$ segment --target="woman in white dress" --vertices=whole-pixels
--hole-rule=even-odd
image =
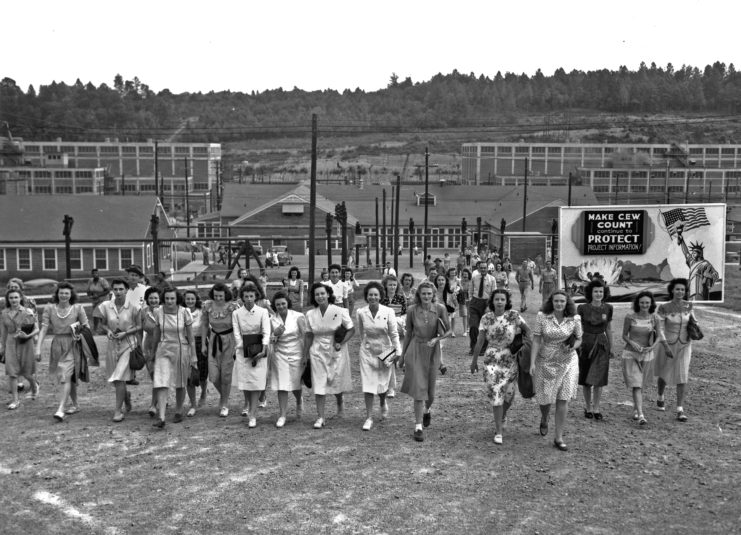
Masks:
[[[126,390],[126,381],[130,380],[132,375],[129,366],[130,353],[138,344],[138,337],[141,330],[141,314],[139,306],[126,298],[129,287],[128,283],[122,279],[114,279],[111,283],[111,289],[115,298],[99,303],[97,312],[108,339],[106,359],[106,366],[109,382],[114,384],[116,395],[116,402],[113,421],[118,423],[124,420],[124,410],[128,413],[131,409],[130,393]]]
[[[157,321],[153,336],[153,343],[156,348],[154,367],[153,386],[157,393],[157,407],[159,418],[152,426],[165,428],[165,415],[169,388],[174,388],[176,395],[176,406],[173,422],[178,423],[183,421],[183,408],[186,392],[187,381],[191,373],[191,368],[197,369],[194,334],[191,328],[192,320],[190,312],[183,306],[182,296],[174,287],[167,287],[162,290],[163,305],[156,310],[155,315]]]
[[[335,301],[332,288],[322,283],[315,283],[311,288],[309,298],[313,308],[306,312],[307,324],[304,346],[304,354],[311,366],[312,384],[315,395],[318,417],[314,425],[315,430],[325,426],[325,398],[327,394],[334,394],[337,402],[337,417],[343,417],[343,393],[352,391],[351,370],[347,342],[354,335],[354,325],[346,308],[332,304]]]
[[[287,279],[284,279],[284,286],[291,303],[292,308],[299,310],[303,307],[304,297],[303,282],[301,279],[301,273],[297,266],[292,266],[289,270]]]
[[[189,289],[184,292],[184,303],[186,307],[190,312],[193,320],[192,329],[195,339],[195,345],[198,362],[198,371],[197,382],[193,376],[188,380],[187,390],[190,406],[186,416],[191,417],[195,415],[197,407],[200,407],[206,403],[209,365],[208,357],[208,353],[202,351],[203,342],[202,335],[203,314],[202,307],[202,303],[199,295],[195,289]],[[196,387],[200,386],[201,392],[200,398],[196,398]]]
[[[297,420],[301,419],[303,409],[301,391],[301,379],[305,364],[303,360],[303,347],[306,328],[306,316],[292,309],[292,302],[286,292],[280,291],[273,296],[272,302],[275,314],[271,319],[271,336],[270,341],[272,353],[269,363],[269,382],[271,390],[277,391],[279,406],[279,417],[276,423],[276,427],[281,428],[285,425],[287,413],[288,399],[288,392],[292,392],[296,400],[296,412]]]
[[[383,293],[383,287],[377,282],[373,281],[364,287],[364,297],[368,305],[358,310],[355,319],[355,323],[360,334],[360,342],[359,357],[362,387],[364,394],[366,410],[366,419],[363,426],[363,430],[367,431],[371,429],[373,422],[372,416],[374,395],[379,395],[382,418],[386,418],[388,414],[388,406],[386,400],[386,394],[389,389],[394,362],[401,354],[401,347],[399,338],[395,313],[392,308],[380,304]]]
[[[242,416],[249,416],[248,427],[253,428],[257,426],[258,401],[261,393],[265,390],[267,382],[268,364],[266,356],[270,337],[270,322],[268,310],[256,304],[260,291],[255,285],[247,283],[240,288],[240,296],[243,306],[232,313],[232,320],[236,352],[236,357],[233,374],[235,386],[244,393],[245,405]]]

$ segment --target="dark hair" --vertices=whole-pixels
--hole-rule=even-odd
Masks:
[[[144,304],[148,306],[148,300],[151,294],[157,294],[160,299],[160,301],[162,301],[162,297],[159,292],[159,290],[155,287],[148,287],[144,294]]]
[[[201,309],[202,308],[202,304],[200,296],[196,290],[192,289],[188,289],[183,292],[183,301],[185,300],[185,296],[189,294],[193,294],[196,298],[195,308],[197,309]]]
[[[342,271],[342,276],[343,280],[344,278],[348,272],[350,273],[351,277],[351,279],[354,275],[354,274],[353,270],[349,267],[345,267]]]
[[[385,282],[387,281],[388,277],[384,279],[384,285],[376,281],[371,281],[364,287],[363,291],[364,299],[367,301],[368,294],[371,289],[378,289],[379,293],[382,300],[386,294],[385,287]]]
[[[603,288],[604,291],[603,296],[603,301],[607,297],[606,293],[606,285],[602,280],[598,279],[594,279],[585,287],[584,292],[585,297],[587,302],[591,303],[593,299],[592,295],[595,288]]]
[[[70,283],[65,281],[58,283],[52,298],[52,303],[58,304],[59,300],[58,295],[60,290],[64,289],[68,289],[71,293],[70,300],[69,299],[70,304],[75,304],[77,300],[77,296],[76,292],[74,288]]]
[[[129,283],[125,280],[121,278],[115,278],[110,282],[110,286],[112,290],[113,286],[117,284],[124,285],[126,289],[129,289],[130,287]]]
[[[449,279],[450,275],[450,272],[453,271],[455,277],[457,274],[457,269],[454,267],[449,267],[446,272],[445,274]]]
[[[251,292],[255,294],[255,300],[262,299],[261,294],[259,287],[251,282],[246,281],[239,289],[239,293],[238,295],[240,300],[244,301],[244,293]]]
[[[289,269],[288,274],[288,278],[290,281],[291,277],[291,275],[294,271],[297,274],[296,279],[301,279],[301,274],[299,268],[295,266],[293,266]]]
[[[8,290],[5,295],[5,301],[6,305],[8,308],[10,307],[9,302],[9,295],[13,293],[15,293],[19,294],[21,307],[22,305],[23,307],[24,297],[24,296],[21,290],[11,289],[13,290]]]
[[[463,273],[466,273],[468,275],[468,279],[471,280],[472,280],[472,273],[470,269],[466,267],[461,270],[461,277]]]
[[[397,283],[396,294],[400,293],[401,284],[399,282],[396,276],[392,275],[387,275],[381,280],[381,285],[383,290],[382,297],[384,297],[384,295],[390,299],[393,297],[387,294],[387,286],[388,282],[393,281]],[[364,293],[365,296],[365,290]]]
[[[499,272],[500,271],[504,270],[504,266],[502,262],[497,262],[495,265],[495,269],[498,268],[499,268]]]
[[[286,291],[280,290],[273,295],[271,303],[271,307],[273,311],[277,313],[275,305],[276,301],[280,299],[285,299],[287,302],[287,308],[292,310],[292,303]]]
[[[328,304],[334,304],[334,295],[333,288],[320,282],[315,282],[311,287],[310,292],[309,301],[312,306],[316,308],[318,304],[315,299],[315,289],[322,287],[326,289],[328,296]]]
[[[676,285],[683,285],[685,288],[685,293],[684,300],[688,300],[689,292],[689,281],[685,278],[675,278],[670,281],[667,288],[669,295],[669,300],[673,300],[673,291]]]
[[[164,306],[165,298],[166,293],[176,293],[176,304],[179,306],[184,306],[183,300],[183,296],[176,287],[170,286],[169,285],[162,288],[161,293],[161,297],[162,303]]]
[[[232,294],[227,286],[222,282],[216,282],[211,288],[208,293],[209,298],[212,300],[214,299],[214,292],[225,292],[225,301],[230,301],[232,298]]]
[[[328,273],[335,269],[341,274],[342,274],[342,266],[339,264],[332,264],[328,267],[327,271]]]
[[[401,275],[400,281],[400,285],[403,286],[403,283],[405,279],[407,277],[411,279],[411,285],[409,286],[413,286],[414,282],[414,278],[412,274],[408,273],[405,273]]]
[[[502,294],[506,296],[505,311],[513,309],[512,308],[511,293],[507,290],[503,288],[500,288],[493,290],[488,300],[487,306],[490,311],[494,312],[494,305],[493,301],[496,294]]]
[[[262,284],[260,282],[255,276],[250,273],[249,272],[247,277],[243,279],[242,285],[234,297],[235,298],[241,298],[241,288],[245,285],[249,283],[253,284],[256,288],[257,291],[256,300],[261,300],[266,298],[265,294],[262,288]]]
[[[542,307],[541,310],[544,314],[550,314],[554,313],[553,298],[556,295],[561,295],[565,296],[567,300],[566,305],[564,312],[564,317],[572,317],[576,315],[576,306],[570,296],[563,290],[557,289],[552,293]]]
[[[653,293],[649,291],[641,291],[637,295],[633,301],[633,305],[632,307],[634,312],[640,312],[639,302],[641,298],[645,297],[649,297],[651,300],[651,304],[649,309],[649,313],[654,313],[657,307]]]
[[[433,283],[427,280],[423,280],[425,281],[421,281],[416,290],[414,300],[414,304],[418,305],[421,304],[420,293],[423,288],[429,288],[433,290],[433,295],[432,302],[435,303],[437,296],[437,290]]]
[[[433,282],[436,289],[438,289],[438,278],[443,277],[445,281],[443,288],[447,288],[448,286],[448,276],[443,273],[437,273],[435,277]]]

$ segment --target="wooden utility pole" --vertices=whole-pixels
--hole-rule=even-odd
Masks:
[[[573,179],[571,171],[569,174],[568,181],[568,204],[569,208],[572,204],[572,185]]]
[[[310,190],[309,217],[309,268],[308,279],[309,289],[313,285],[315,272],[315,242],[316,236],[315,232],[316,222],[316,211],[317,179],[316,175],[317,165],[317,137],[318,133],[317,122],[317,115],[312,113],[312,124],[311,129],[312,133],[311,146]]]
[[[332,235],[333,217],[331,213],[327,212],[326,215],[326,225],[327,247],[327,263],[328,269],[332,262],[332,242],[331,244]]]
[[[665,204],[669,204],[670,203],[669,182],[669,163],[668,159],[666,163],[665,184]]]
[[[185,200],[186,222],[186,236],[190,238],[190,220],[189,197],[188,172],[188,159],[187,155],[184,159],[185,167],[184,176],[185,180],[184,185],[185,188],[184,192]]]
[[[71,278],[71,232],[74,220],[71,216],[65,214],[63,220],[64,227],[63,229],[63,233],[65,240],[65,256],[66,278],[69,279]]]
[[[155,194],[159,199],[161,205],[162,203],[162,197],[160,193],[159,184],[159,177],[158,154],[158,142],[156,139],[154,142],[154,166]]]
[[[394,268],[397,274],[399,273],[399,253],[400,235],[399,220],[400,202],[400,198],[401,176],[397,174],[395,209],[393,237],[394,241],[393,248],[394,246]],[[412,252],[410,248],[409,252],[410,256]]]
[[[379,232],[379,200],[377,196],[375,199],[375,226],[376,248],[376,255],[375,262],[377,268],[379,264],[380,235]]]
[[[423,245],[423,262],[427,261],[428,241],[428,215],[429,193],[429,151],[427,146],[425,149],[425,191],[424,222]]]
[[[156,214],[152,214],[150,221],[150,230],[152,238],[152,250],[154,267],[154,271],[158,273],[160,271],[159,254],[159,244],[158,233],[159,219]]]
[[[382,257],[381,264],[385,267],[387,259],[386,260],[387,240],[386,212],[387,211],[386,198],[386,191],[384,187],[382,198],[383,198],[382,205],[383,203],[382,214]]]
[[[124,196],[125,194],[125,175],[126,174],[122,173],[121,178],[121,195]]]
[[[523,208],[522,231],[525,232],[526,230],[527,206],[527,202],[528,172],[528,158],[525,158],[524,184]]]

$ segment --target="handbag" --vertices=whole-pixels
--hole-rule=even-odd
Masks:
[[[396,350],[395,348],[384,354],[377,357],[386,367],[390,367],[393,363],[396,355]]]
[[[252,359],[252,367],[256,366],[258,360],[253,358],[263,350],[262,339],[262,334],[250,334],[248,335],[242,335],[244,357],[248,359]]]
[[[141,347],[142,346],[138,345],[130,351],[129,358],[129,369],[133,371],[138,371],[144,368],[146,361]]]
[[[688,323],[687,328],[688,338],[691,340],[700,340],[704,338],[704,335],[701,329],[694,316],[694,314],[690,314]]]
[[[535,396],[534,386],[532,377],[529,372],[532,360],[532,343],[531,338],[523,337],[523,342],[521,347],[517,354],[518,372],[518,376],[517,380],[519,393],[525,399],[529,399]]]
[[[35,324],[25,324],[20,326],[19,330],[23,332],[28,335],[32,333],[33,332],[35,328]],[[21,344],[25,344],[28,341],[32,339],[33,338],[26,338],[22,339],[20,338],[16,338],[16,341]]]
[[[334,333],[334,342],[337,343],[343,343],[343,342],[348,331],[348,330],[344,325],[340,324],[337,328]]]
[[[311,366],[310,362],[307,361],[301,376],[301,381],[307,388],[312,389],[312,383]]]
[[[524,344],[522,331],[514,335],[513,341],[509,345],[509,350],[511,355],[515,355],[520,351]]]

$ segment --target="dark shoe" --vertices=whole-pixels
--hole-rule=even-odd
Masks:
[[[131,379],[133,380],[127,381],[126,380],[125,384],[134,386],[139,385],[139,381],[135,379]]]
[[[548,433],[549,428],[548,427],[548,423],[546,422],[541,422],[539,427],[539,431],[542,436],[546,436]]]
[[[441,374],[441,375],[445,375],[447,372],[447,367],[445,366],[440,366],[439,370]]]
[[[689,419],[688,418],[684,413],[684,411],[678,411],[677,414],[677,420],[681,422],[685,422]]]
[[[153,423],[153,427],[160,428],[164,428],[166,424],[165,420],[163,419],[159,419]]]
[[[148,408],[148,413],[150,417],[150,418],[154,418],[156,415],[157,414],[156,409],[154,406],[150,406],[149,410]]]
[[[424,440],[424,435],[422,430],[415,430],[414,433],[414,440],[418,442],[423,442]]]
[[[423,426],[425,427],[429,427],[431,423],[431,413],[429,412],[423,414]]]
[[[591,419],[596,416],[595,415],[593,412],[589,411],[586,409],[584,409],[584,417],[588,419]]]
[[[25,389],[25,384],[21,383],[20,382],[17,386],[17,392],[23,392]]]
[[[553,445],[554,443],[554,447],[555,447],[561,451],[568,451],[568,446],[567,448],[566,444],[561,441],[558,441],[554,440]]]
[[[183,416],[181,413],[177,413],[174,415],[173,422],[174,423],[181,423],[183,420]]]
[[[593,412],[594,419],[599,421],[603,420],[603,415],[599,412],[595,412],[594,414]]]
[[[657,408],[660,411],[665,411],[666,409],[665,401],[663,400],[656,400]]]

